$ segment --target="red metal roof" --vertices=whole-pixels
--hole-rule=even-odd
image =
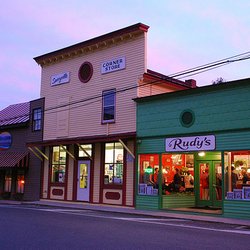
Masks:
[[[0,168],[18,167],[19,168],[28,167],[29,165],[29,153],[27,152],[12,152],[0,151]]]
[[[25,102],[25,103],[14,104],[9,106],[6,108],[0,111],[0,126],[4,126],[18,124],[27,122],[29,120],[30,104],[29,102]]]

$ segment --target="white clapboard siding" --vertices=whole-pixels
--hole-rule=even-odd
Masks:
[[[126,205],[129,206],[133,206],[134,190],[134,159],[130,156],[128,154],[127,158],[131,160],[127,161],[127,167],[126,184]],[[134,149],[134,143],[133,141],[129,141],[127,144],[128,147],[133,154],[135,154]]]
[[[73,200],[73,191],[74,175],[74,159],[72,157],[68,156],[69,158],[69,163],[67,167],[67,172],[68,176],[67,181],[67,200]],[[74,151],[74,147],[75,146],[71,145],[69,150],[72,155]]]
[[[44,125],[44,140],[49,140],[64,137],[68,138],[89,136],[106,135],[108,126],[101,124],[102,104],[101,91],[115,88],[117,91],[129,87],[136,86],[139,79],[145,71],[145,34],[118,45],[114,45],[101,50],[47,66],[42,67],[41,97],[45,97],[45,110]],[[110,133],[114,134],[118,133],[133,132],[136,130],[136,106],[133,100],[137,95],[137,88],[128,91],[117,93],[116,106],[116,122],[109,127]],[[126,58],[126,68],[121,70],[105,74],[101,74],[101,63],[110,60],[123,56]],[[93,75],[89,82],[83,84],[78,77],[78,71],[81,65],[88,60],[93,66]],[[50,87],[50,79],[52,75],[63,73],[64,72],[70,72],[70,82]],[[66,108],[47,110],[67,101],[75,104]],[[86,99],[94,96],[98,97],[88,101]],[[69,122],[67,128],[66,120],[67,116]],[[61,126],[54,126],[58,124]]]
[[[42,198],[46,199],[47,197],[48,199],[48,184],[49,168],[49,161],[45,159],[43,163],[43,176],[42,193]],[[45,154],[48,155],[49,155],[49,148],[46,148]]]
[[[94,168],[93,191],[93,203],[99,203],[100,193],[100,177],[101,155],[101,145],[100,143],[96,143],[95,146],[95,153],[94,164]]]

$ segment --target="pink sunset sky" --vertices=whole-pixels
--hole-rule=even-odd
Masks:
[[[163,74],[168,75],[219,60],[250,51],[250,1],[244,0],[202,0],[126,0],[122,1],[112,0],[101,1],[97,0],[52,0],[10,0],[1,2],[0,15],[0,46],[1,50],[0,57],[1,88],[0,101],[0,110],[11,104],[24,102],[40,98],[40,85],[41,69],[33,59],[34,57],[75,44],[134,24],[140,22],[150,26],[148,33],[148,51],[147,60],[148,68]],[[196,80],[198,86],[210,85],[215,80],[220,77],[227,81],[235,80],[250,77],[250,59],[229,64],[191,77]]]

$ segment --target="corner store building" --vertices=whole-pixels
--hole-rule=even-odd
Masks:
[[[136,115],[136,105],[132,99],[137,97],[175,91],[195,87],[194,82],[184,82],[172,79],[147,69],[147,56],[146,51],[148,26],[140,23],[116,31],[34,58],[37,63],[42,67],[41,82],[41,97],[45,98],[44,128],[43,143],[48,160],[44,159],[43,166],[41,198],[55,200],[78,201],[129,206],[134,206],[135,169]],[[37,143],[30,143],[31,148]]]

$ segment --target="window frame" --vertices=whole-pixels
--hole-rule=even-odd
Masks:
[[[118,188],[122,188],[124,183],[125,164],[125,150],[123,146],[120,142],[117,141],[109,142],[104,143],[104,153],[103,160],[104,158],[103,165],[103,185],[109,188],[115,187]],[[109,183],[105,183],[105,166],[109,164],[109,165],[113,165],[113,169],[115,165],[122,164],[122,182],[120,183],[115,183],[113,178],[113,181]],[[121,144],[123,152],[123,158],[122,163],[117,163],[115,158],[116,154],[115,153],[115,148],[116,150],[115,144]],[[113,150],[112,148],[113,154],[113,162],[106,162],[106,144],[110,144],[112,143],[113,145]],[[114,169],[113,172],[113,177],[117,177],[114,174]]]
[[[51,151],[50,168],[50,175],[49,180],[50,184],[55,185],[65,185],[67,181],[67,163],[68,159],[67,152],[61,149],[61,146],[57,145],[51,147]],[[58,166],[58,170],[61,166],[64,166],[64,170],[65,170],[63,177],[64,178],[63,182],[57,181],[53,181],[54,177],[53,172],[53,168],[54,166]],[[53,157],[54,157],[53,153],[54,151],[53,149],[57,147],[59,147],[59,159],[58,161],[54,161]],[[65,161],[63,162],[64,163],[60,162],[60,152],[65,152],[66,158],[65,156]],[[68,146],[64,145],[62,146],[68,148],[66,147]],[[58,172],[60,171],[59,169]],[[59,176],[58,177],[59,179]]]
[[[34,132],[39,131],[43,130],[42,129],[42,108],[40,107],[38,108],[34,108],[32,114],[32,129]],[[38,116],[39,114],[39,110],[40,112],[40,117],[38,118],[35,117],[35,115]],[[38,127],[37,129],[37,124],[41,124]],[[38,111],[37,113],[35,112]]]
[[[116,89],[110,89],[102,91],[102,112],[101,123],[104,124],[111,123],[115,123],[116,115]],[[107,93],[113,93],[114,97],[114,101],[113,105],[109,105],[105,106],[105,96],[107,96],[106,92]],[[113,119],[104,119],[105,113],[105,108],[107,108],[108,107],[113,107],[113,111],[114,115],[113,114]]]

